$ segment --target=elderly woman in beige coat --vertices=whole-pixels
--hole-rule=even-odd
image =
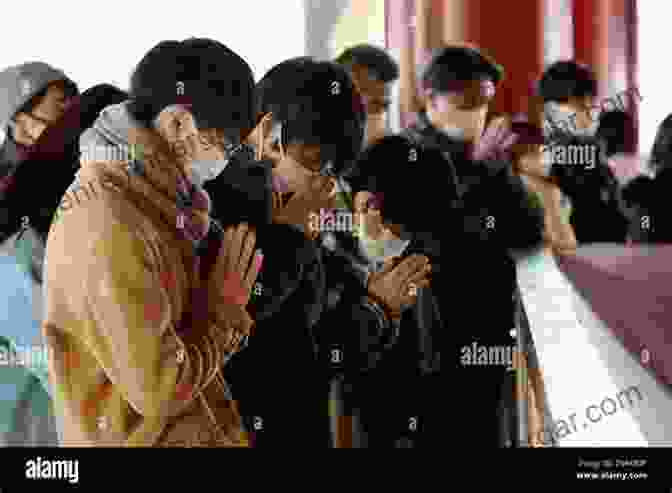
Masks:
[[[76,179],[63,198],[48,238],[45,265],[45,318],[43,329],[54,354],[48,372],[56,394],[56,413],[63,429],[62,444],[66,446],[175,446],[246,447],[249,443],[223,374],[225,362],[245,345],[254,322],[245,308],[261,265],[261,253],[255,252],[256,234],[246,224],[218,232],[209,217],[210,199],[200,185],[205,175],[216,175],[227,163],[228,153],[252,127],[252,72],[240,57],[215,41],[193,39],[160,43],[142,59],[131,81],[131,101],[104,109],[94,126],[81,137],[82,163]]]

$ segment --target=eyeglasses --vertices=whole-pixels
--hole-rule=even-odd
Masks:
[[[287,149],[287,154],[306,171],[313,175],[319,175],[331,177],[335,177],[334,164],[333,159],[323,159],[320,153],[310,152],[306,152],[303,148],[290,145]]]

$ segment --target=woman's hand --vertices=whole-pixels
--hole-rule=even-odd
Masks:
[[[391,319],[398,319],[401,315],[402,308],[414,304],[417,300],[417,291],[431,283],[427,278],[431,268],[427,257],[419,255],[412,255],[402,260],[397,258],[388,260],[383,266],[382,271],[371,274],[368,281],[368,291],[371,298],[381,305]]]
[[[240,329],[244,334],[248,332],[253,322],[245,308],[249,301],[252,288],[257,278],[263,262],[263,255],[258,249],[255,253],[256,239],[256,233],[246,224],[226,228],[217,260],[209,281],[210,310],[216,315],[216,320],[222,320]]]
[[[497,117],[492,120],[483,134],[474,146],[472,153],[472,159],[476,161],[493,160],[510,160],[511,150],[518,139],[518,135],[512,132],[510,121],[505,117]]]
[[[547,243],[556,254],[561,255],[570,255],[575,252],[577,246],[577,242],[573,228],[563,207],[562,200],[562,194],[558,186],[549,180],[532,175],[524,175],[523,179],[530,193],[535,193],[540,197],[544,208],[545,227],[544,236]]]

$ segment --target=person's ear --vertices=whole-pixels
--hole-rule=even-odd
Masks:
[[[285,158],[285,150],[280,137],[280,125],[272,120],[272,114],[268,113],[260,123],[260,131],[258,149],[261,149],[261,155],[272,160],[275,164]]]
[[[269,112],[258,116],[257,118],[255,126],[252,130],[247,136],[245,142],[249,145],[256,146],[259,142],[260,134],[267,133],[263,130],[268,127],[268,122],[272,117],[272,113]]]
[[[426,109],[428,110],[432,110],[432,111],[436,110],[436,103],[435,94],[433,90],[427,89],[422,96],[423,103]]]
[[[366,211],[366,191],[358,191],[353,194],[353,204],[354,212],[358,213],[362,213]]]

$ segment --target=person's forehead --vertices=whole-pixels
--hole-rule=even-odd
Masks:
[[[352,78],[354,84],[360,93],[369,98],[384,99],[388,99],[390,94],[390,84],[387,84],[376,77],[367,67],[355,65],[352,70]]]
[[[54,84],[50,84],[47,88],[45,95],[46,97],[55,98],[61,98],[65,96],[65,90],[61,83],[55,83]]]

